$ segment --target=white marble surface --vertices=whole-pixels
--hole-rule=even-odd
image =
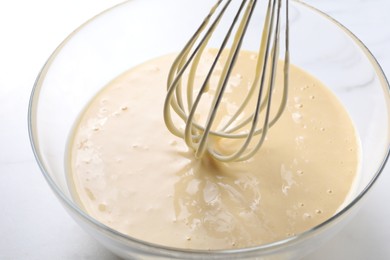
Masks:
[[[58,44],[81,23],[101,11],[123,0],[69,0],[65,1],[55,0],[0,1],[0,188],[0,259],[116,259],[116,257],[106,250],[81,230],[65,212],[44,180],[33,157],[29,142],[27,128],[27,109],[29,96],[37,74],[47,58]],[[337,236],[305,259],[390,259],[390,207],[388,203],[390,196],[390,166],[387,166],[359,213]],[[326,12],[344,24],[366,44],[376,57],[388,77],[390,77],[390,0],[307,0],[306,2]]]

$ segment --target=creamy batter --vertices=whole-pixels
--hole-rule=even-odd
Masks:
[[[74,197],[88,214],[108,226],[132,237],[149,242],[173,247],[210,250],[248,247],[276,241],[305,231],[321,223],[336,213],[353,187],[358,171],[360,151],[358,138],[349,116],[336,97],[320,82],[298,68],[291,66],[289,97],[286,109],[279,121],[270,130],[264,144],[255,156],[247,161],[223,163],[206,156],[199,160],[194,158],[193,151],[189,150],[182,139],[172,135],[165,126],[162,114],[162,109],[166,93],[166,77],[175,55],[168,55],[145,63],[128,71],[111,82],[93,99],[79,118],[69,144],[69,184]],[[238,89],[246,87],[251,80],[249,70],[254,67],[256,60],[253,53],[244,51],[230,82]],[[227,112],[234,101],[234,96],[238,93],[232,93],[230,101],[225,104]],[[282,78],[276,78],[276,84],[282,84]]]

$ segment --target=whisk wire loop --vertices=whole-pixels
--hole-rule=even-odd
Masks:
[[[215,159],[226,162],[231,161],[242,161],[251,158],[262,146],[269,128],[273,126],[280,117],[286,105],[288,88],[288,72],[289,60],[288,39],[289,35],[288,26],[288,0],[286,0],[285,58],[283,71],[284,75],[282,97],[276,114],[271,119],[271,103],[275,80],[276,70],[279,54],[279,41],[282,0],[269,0],[257,57],[255,77],[243,101],[237,109],[223,125],[213,129],[214,121],[227,88],[230,77],[239,55],[243,41],[255,9],[257,0],[243,0],[240,5],[223,40],[199,89],[195,90],[194,84],[199,64],[204,51],[222,18],[232,1],[229,0],[220,8],[223,0],[219,0],[212,8],[196,32],[191,38],[174,62],[168,77],[168,91],[164,106],[164,120],[169,130],[175,135],[184,139],[187,145],[195,150],[195,155],[198,159],[207,151]],[[216,86],[205,122],[202,124],[195,120],[203,95],[209,90],[210,80],[221,57],[224,52],[228,53]],[[242,141],[235,151],[229,153],[217,149],[213,144],[214,138],[210,141],[211,136],[222,139],[241,139]],[[241,119],[251,98],[255,95],[257,90],[257,101],[253,112]],[[176,126],[172,117],[172,109],[185,125],[184,129]],[[206,31],[206,28],[217,9],[221,10]],[[186,70],[188,75],[185,82],[186,88],[181,88]],[[229,41],[233,42],[230,48],[226,47]],[[264,122],[259,126],[261,117]],[[230,39],[235,29],[233,40]],[[185,103],[182,99],[184,90]],[[254,137],[258,139],[253,141]]]

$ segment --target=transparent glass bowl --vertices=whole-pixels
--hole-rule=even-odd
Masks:
[[[325,222],[306,232],[284,240],[273,243],[245,249],[216,251],[202,251],[175,249],[148,243],[119,233],[100,223],[85,213],[72,199],[68,190],[65,174],[65,156],[68,137],[76,118],[90,99],[113,78],[130,68],[152,58],[180,50],[208,11],[211,4],[209,0],[186,1],[182,0],[133,0],[114,7],[93,18],[77,29],[54,51],[38,76],[31,97],[29,109],[29,130],[31,143],[38,163],[47,181],[60,201],[77,223],[104,245],[118,255],[127,258],[189,258],[196,259],[211,257],[217,259],[255,257],[261,257],[273,259],[285,259],[301,257],[315,248],[341,228],[343,223],[353,215],[365,195],[380,175],[389,154],[390,139],[389,134],[390,108],[389,85],[379,65],[369,51],[351,32],[328,16],[311,7],[299,2],[291,2],[290,11],[290,26],[291,34],[290,45],[292,62],[315,76],[332,89],[347,109],[355,124],[361,139],[362,151],[362,174],[356,193],[337,214]],[[250,43],[243,48],[251,49]]]

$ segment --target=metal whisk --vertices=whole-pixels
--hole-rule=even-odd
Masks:
[[[202,55],[225,13],[231,4],[233,0],[218,0],[200,26],[173,63],[168,78],[168,89],[164,109],[164,118],[167,128],[175,135],[184,139],[187,145],[194,149],[196,158],[200,157],[207,151],[212,156],[218,160],[226,162],[247,160],[255,154],[263,144],[269,128],[274,125],[281,115],[286,105],[288,85],[289,52],[288,10],[288,0],[285,0],[285,52],[283,74],[283,86],[282,97],[276,113],[271,118],[271,104],[279,53],[282,4],[282,0],[269,0],[267,6],[256,64],[256,74],[250,88],[239,91],[247,91],[245,98],[238,108],[222,126],[215,127],[215,117],[228,87],[228,82],[236,62],[251,19],[256,9],[257,0],[242,0],[236,13],[219,48],[207,74],[199,89],[194,89],[194,78]],[[220,78],[215,86],[215,93],[208,109],[208,114],[204,123],[200,123],[196,119],[201,101],[205,93],[209,91],[210,81],[217,64],[220,60],[223,52],[227,53]],[[235,151],[229,152],[218,149],[211,139],[215,138],[222,140],[241,140]],[[243,112],[247,110],[248,101],[253,95],[257,95],[257,101],[253,111],[245,116]],[[181,119],[186,127],[180,127],[173,117]],[[231,47],[226,46],[231,41]]]

